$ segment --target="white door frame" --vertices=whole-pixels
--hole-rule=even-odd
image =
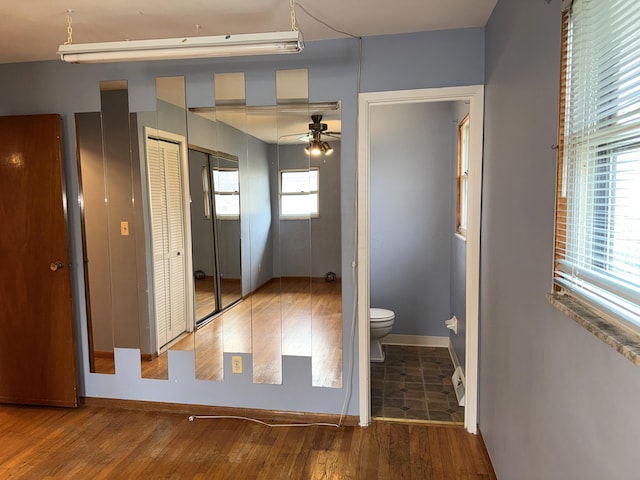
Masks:
[[[357,223],[358,292],[357,313],[359,332],[358,343],[359,357],[359,396],[360,426],[368,426],[371,420],[370,403],[370,342],[369,333],[370,279],[370,121],[371,110],[374,106],[464,100],[470,103],[470,126],[468,202],[466,298],[466,347],[465,378],[466,382],[464,424],[467,431],[474,435],[477,431],[478,374],[479,306],[480,256],[480,228],[481,210],[484,90],[484,85],[363,93],[359,94],[358,115],[357,200],[358,204]]]
[[[145,194],[148,198],[150,193],[147,155],[147,138],[162,140],[178,144],[180,152],[180,160],[182,180],[183,220],[185,251],[185,279],[186,327],[188,332],[193,332],[195,324],[193,269],[191,248],[192,242],[191,235],[190,192],[188,172],[188,146],[185,136],[151,127],[145,126],[144,131],[145,166],[147,184]],[[151,322],[153,330],[152,337],[155,343],[152,350],[157,353],[161,353],[155,321]],[[154,288],[149,288],[149,308],[155,320],[155,307]],[[147,267],[149,275],[153,278],[153,268],[152,263]],[[149,199],[146,204],[151,208]],[[149,211],[149,223],[152,217]],[[152,229],[149,224],[150,237]],[[146,247],[150,248],[150,243],[148,242]]]

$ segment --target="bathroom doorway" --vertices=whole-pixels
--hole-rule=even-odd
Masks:
[[[394,145],[391,140],[383,155],[390,160],[381,164],[371,146],[376,146],[381,126],[376,120],[376,111],[398,115],[398,121],[420,122],[411,112],[426,104],[450,112],[450,120],[443,128],[449,129],[449,138],[454,139],[454,123],[459,115],[451,105],[465,104],[469,109],[469,166],[466,178],[468,201],[465,251],[463,256],[467,277],[462,279],[462,314],[466,321],[466,327],[456,342],[462,342],[462,365],[466,379],[464,423],[469,432],[475,433],[477,410],[477,356],[480,206],[481,181],[483,86],[445,88],[360,94],[360,114],[358,160],[358,255],[359,261],[358,284],[359,307],[360,423],[367,426],[371,418],[371,374],[369,356],[369,305],[373,293],[377,303],[372,307],[398,309],[396,319],[403,334],[385,342],[400,345],[389,349],[391,363],[431,358],[434,362],[444,360],[451,348],[444,322],[453,305],[450,273],[435,273],[430,280],[423,277],[429,256],[435,257],[430,265],[436,265],[442,254],[437,247],[419,250],[420,244],[429,236],[433,242],[443,241],[437,236],[446,236],[447,258],[456,248],[449,236],[453,233],[450,227],[455,220],[451,218],[452,204],[451,189],[438,192],[443,183],[436,171],[422,176],[394,162],[395,154],[407,149],[407,145]],[[408,305],[416,296],[416,292],[408,292],[409,297],[388,293],[386,298],[384,284],[377,281],[387,273],[391,282],[403,276],[414,277],[411,281],[438,295],[438,290],[447,289],[446,307],[433,306],[431,302],[424,302],[419,313],[433,322],[437,319],[440,325],[425,328],[420,319],[408,318],[416,315]],[[379,250],[389,249],[391,244],[401,248],[415,248],[414,254],[406,256],[403,265],[372,263],[372,255]],[[423,203],[422,210],[403,216],[398,211],[408,190],[434,193],[435,197],[415,200]],[[377,220],[394,216],[393,221],[406,222],[403,235],[397,236],[399,225],[389,227],[395,231],[395,239],[386,238]],[[441,175],[454,173],[453,143],[449,143],[444,164],[440,164]],[[439,226],[426,228],[421,224],[428,215],[441,218]],[[372,176],[372,159],[386,171]],[[463,414],[450,407],[453,422]],[[381,190],[390,192],[384,199],[372,194]],[[388,182],[390,176],[401,176],[406,180]],[[398,365],[383,367],[394,372]],[[418,348],[433,348],[421,352]],[[411,408],[405,403],[403,410]],[[380,215],[380,208],[387,213]]]

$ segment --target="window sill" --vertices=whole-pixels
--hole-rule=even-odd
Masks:
[[[594,310],[589,308],[583,303],[570,296],[564,295],[547,293],[546,297],[550,304],[563,313],[575,321],[598,338],[608,345],[613,348],[637,366],[640,366],[640,335],[600,315]]]

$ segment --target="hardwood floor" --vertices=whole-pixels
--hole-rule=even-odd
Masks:
[[[7,479],[122,479],[160,478],[173,479],[361,479],[365,480],[384,479],[496,479],[480,436],[469,435],[460,427],[376,422],[366,428],[353,426],[333,427],[285,427],[273,428],[243,420],[225,419],[189,421],[187,414],[131,410],[83,405],[77,409],[62,409],[10,406],[0,406],[0,435],[3,447],[0,451],[0,478]]]
[[[295,278],[284,278],[272,280],[195,332],[184,336],[168,349],[195,351],[196,363],[196,379],[223,381],[223,353],[252,353],[253,383],[278,384],[282,382],[282,355],[312,357],[312,386],[340,388],[342,384],[342,328],[341,281],[327,282],[323,279]],[[167,351],[154,358],[142,361],[142,378],[168,379]],[[114,373],[113,358],[95,358],[96,373]]]
[[[194,279],[195,301],[195,310],[196,320],[199,321],[217,310],[215,292],[214,278],[207,275],[204,279]],[[238,279],[221,279],[221,298],[222,308],[227,307],[242,297],[241,281]]]

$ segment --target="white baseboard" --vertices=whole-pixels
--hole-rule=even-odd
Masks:
[[[441,336],[430,336],[408,335],[389,334],[381,340],[381,344],[394,345],[416,346],[439,347],[449,348],[449,337]]]
[[[463,367],[462,368],[464,372],[464,367],[461,366],[458,358],[453,345],[453,344],[450,337],[449,339],[448,346],[449,353],[454,366],[454,369],[459,367]]]

